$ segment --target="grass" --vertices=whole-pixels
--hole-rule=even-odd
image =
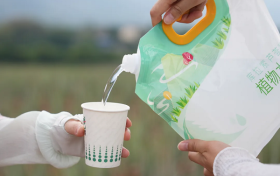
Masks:
[[[131,109],[128,115],[131,119],[133,123],[131,130],[132,137],[130,141],[123,144],[130,150],[130,157],[126,159],[122,159],[122,163],[120,167],[109,169],[99,169],[86,166],[83,159],[75,166],[65,169],[57,169],[50,165],[21,165],[4,167],[0,168],[0,176],[76,176],[80,175],[85,176],[186,176],[203,176],[202,168],[189,160],[186,153],[178,151],[177,144],[182,140],[163,119],[158,116],[134,94],[135,85],[134,76],[124,72],[119,78],[108,101],[124,103],[130,105]],[[61,111],[67,111],[73,114],[83,113],[80,107],[80,103],[91,101],[101,101],[102,93],[106,82],[112,72],[117,65],[112,66],[108,65],[64,66],[9,65],[0,64],[0,112],[5,116],[15,117],[25,112],[33,110],[46,110],[53,113],[57,113]],[[261,161],[268,163],[280,163],[280,133],[278,133],[260,155]]]

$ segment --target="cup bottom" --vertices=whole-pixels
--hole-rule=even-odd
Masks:
[[[86,159],[85,161],[86,165],[93,167],[100,168],[112,168],[120,166],[121,162],[120,161],[109,163],[101,163],[90,161]]]

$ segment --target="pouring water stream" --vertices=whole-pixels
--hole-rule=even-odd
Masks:
[[[115,83],[116,82],[119,75],[124,71],[122,67],[122,65],[119,65],[114,71],[110,77],[109,78],[105,87],[102,99],[102,101],[104,105],[105,106],[109,96]]]

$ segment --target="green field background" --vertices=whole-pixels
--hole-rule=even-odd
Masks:
[[[134,76],[127,73],[122,73],[119,78],[110,96],[108,101],[128,104],[131,108],[128,115],[133,123],[131,130],[132,137],[130,141],[124,143],[124,146],[130,150],[130,157],[122,160],[121,166],[113,169],[104,169],[92,168],[85,165],[83,157],[77,165],[66,169],[57,169],[50,165],[21,165],[5,167],[0,168],[0,176],[75,176],[79,175],[84,176],[203,176],[202,168],[189,160],[187,153],[178,151],[177,144],[182,140],[180,136],[175,133],[165,121],[158,116],[134,94],[135,82]],[[70,66],[58,65],[20,65],[0,64],[0,113],[6,116],[12,117],[16,117],[24,112],[36,110],[45,110],[53,113],[57,113],[61,111],[67,111],[73,114],[83,113],[80,107],[81,103],[93,101],[101,101],[103,90],[108,78],[117,65],[74,65]],[[280,163],[280,132],[273,139],[265,148],[262,152],[259,157],[262,162],[269,163]]]

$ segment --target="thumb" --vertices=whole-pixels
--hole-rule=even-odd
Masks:
[[[173,4],[165,15],[164,18],[164,22],[167,24],[171,24],[186,12],[192,8],[198,5],[204,1],[202,0],[191,1],[189,0],[181,0],[183,1],[179,1]]]
[[[183,141],[178,144],[178,149],[182,151],[187,151],[203,153],[203,152],[207,151],[207,142],[205,141],[200,140],[196,139],[191,139],[189,140]]]
[[[71,119],[72,120],[69,120],[66,122],[64,127],[67,133],[68,132],[70,134],[80,137],[82,137],[84,134],[84,127],[80,121]]]

